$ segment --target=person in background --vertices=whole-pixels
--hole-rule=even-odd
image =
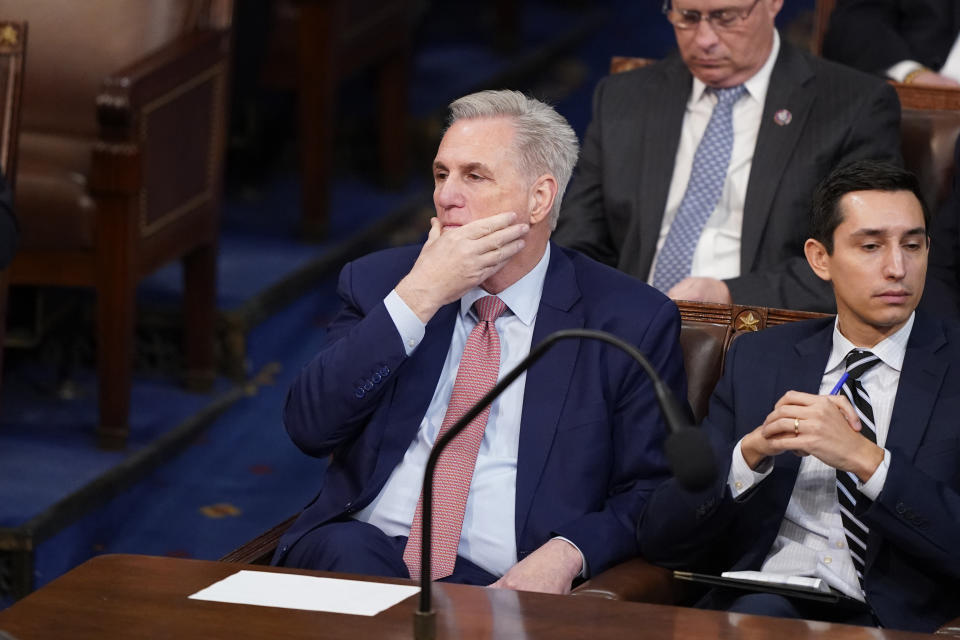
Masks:
[[[837,165],[868,157],[900,163],[899,102],[893,89],[877,78],[811,56],[781,40],[773,24],[783,0],[676,0],[664,2],[663,11],[674,28],[679,52],[654,65],[605,78],[595,89],[593,120],[587,130],[582,155],[560,218],[555,240],[648,282],[672,298],[832,312],[834,301],[828,286],[814,275],[803,256],[811,196],[817,183]]]
[[[957,45],[960,32],[960,8],[954,0],[837,0],[823,44],[823,55],[827,58],[867,72],[877,74],[899,82],[945,86],[960,86],[960,49]]]

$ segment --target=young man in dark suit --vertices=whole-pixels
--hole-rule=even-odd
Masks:
[[[721,472],[714,486],[700,493],[687,492],[669,480],[650,498],[638,529],[642,555],[658,564],[701,572],[750,571],[819,578],[844,597],[840,605],[721,587],[709,591],[698,604],[705,608],[931,631],[960,613],[960,377],[960,326],[915,311],[923,289],[928,255],[927,214],[915,177],[893,166],[865,161],[837,169],[821,186],[814,201],[812,235],[804,247],[813,272],[832,285],[838,311],[836,318],[793,323],[738,338],[726,356],[724,374],[713,396],[703,427],[711,437]]]

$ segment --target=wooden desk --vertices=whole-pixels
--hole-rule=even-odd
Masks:
[[[0,613],[0,628],[20,640],[85,639],[268,638],[412,638],[412,613],[418,604],[416,595],[374,617],[355,616],[189,600],[187,596],[242,569],[237,564],[129,555],[111,555],[94,558]],[[721,613],[675,607],[611,601],[598,598],[558,596],[454,585],[436,585],[434,591],[438,638],[506,638],[515,639],[614,638],[736,640],[827,638],[834,640],[904,640],[934,636],[830,624]],[[257,570],[323,575],[329,574],[262,567],[245,567]]]

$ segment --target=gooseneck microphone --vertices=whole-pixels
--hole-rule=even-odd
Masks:
[[[569,339],[590,339],[599,340],[617,347],[632,357],[643,369],[652,381],[653,389],[669,432],[665,447],[668,462],[679,483],[686,488],[695,491],[708,487],[716,478],[716,467],[711,448],[703,432],[693,424],[685,407],[680,403],[643,354],[629,343],[609,333],[586,329],[569,329],[555,332],[539,344],[514,368],[510,371],[438,439],[432,449],[425,466],[422,493],[421,580],[420,604],[414,618],[414,637],[420,640],[432,640],[435,635],[435,615],[431,603],[431,572],[433,489],[434,472],[439,456],[448,444],[479,414],[489,405],[517,378],[528,369],[559,341]]]

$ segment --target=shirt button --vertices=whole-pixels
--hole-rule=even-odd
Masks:
[[[735,487],[737,490],[741,490],[743,487],[743,483],[738,481],[739,482],[735,482]]]
[[[415,339],[411,338],[407,341],[408,346],[412,348],[413,347],[417,344],[416,343]]]
[[[837,543],[836,541],[836,546],[839,550],[840,549],[844,548],[844,544],[842,541],[838,541]]]
[[[832,559],[830,556],[826,556],[823,561],[824,561],[825,564],[830,564],[832,563]]]

